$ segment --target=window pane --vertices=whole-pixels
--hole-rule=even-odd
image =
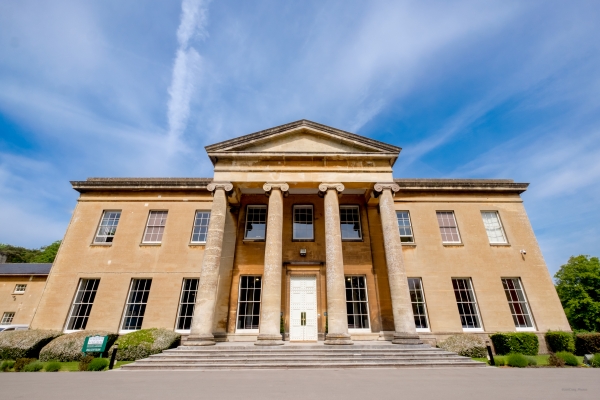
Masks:
[[[313,206],[294,206],[293,213],[294,211],[293,222],[293,239],[302,240],[313,240]]]
[[[266,206],[248,206],[246,220],[245,239],[255,239],[253,240],[265,239],[266,227],[266,214],[267,210]]]
[[[84,330],[86,327],[95,297],[100,279],[81,279],[78,288],[71,310],[66,329],[69,330]]]
[[[207,235],[210,218],[210,212],[206,211],[197,211],[195,216],[192,237],[192,242],[197,243],[202,243],[206,242]]]
[[[515,326],[518,328],[533,328],[533,322],[527,300],[519,278],[502,278],[502,282],[509,305]]]
[[[478,309],[470,278],[465,278],[461,279],[452,279],[453,286],[462,325],[463,328],[481,328],[480,318],[478,313]]]
[[[400,238],[401,236],[401,242],[406,243],[413,243],[414,241],[411,223],[409,213],[408,211],[398,211],[396,212]]]
[[[96,236],[94,240],[95,243],[108,243],[112,242],[115,234],[120,217],[122,211],[104,211],[101,220]]]
[[[341,234],[343,240],[355,240],[362,239],[361,225],[360,221],[359,208],[358,206],[340,206],[340,212]]]
[[[181,295],[176,329],[181,330],[190,330],[194,312],[195,303],[198,287],[199,279],[195,278],[183,280],[182,291]]]
[[[439,226],[443,243],[460,243],[460,238],[455,218],[453,211],[438,211],[436,213]]]
[[[150,211],[143,242],[148,243],[160,243],[162,240],[168,212],[166,211]]]
[[[348,320],[348,329],[369,329],[370,325],[369,324],[368,305],[366,283],[366,278],[363,276],[346,276],[345,284],[346,288],[346,296]]]
[[[408,283],[412,306],[415,324],[415,327],[419,329],[428,329],[428,317],[427,317],[425,300],[423,291],[421,278],[408,278]]]
[[[238,303],[237,329],[259,329],[261,290],[261,276],[242,276],[240,279],[240,283]]]
[[[484,224],[490,243],[507,243],[506,238],[502,227],[500,221],[498,213],[494,211],[495,212],[481,212]]]
[[[141,329],[147,301],[152,281],[151,279],[133,279],[131,285],[130,291],[126,305],[122,327],[123,330],[137,330]]]

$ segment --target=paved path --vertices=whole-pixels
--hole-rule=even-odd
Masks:
[[[139,372],[133,371],[50,373],[0,373],[0,399],[39,399],[43,400],[98,399],[104,400],[125,399],[229,399],[258,400],[272,399],[283,400],[342,399],[346,400],[429,399],[476,399],[480,400],[497,399],[505,400],[522,399],[600,399],[600,369],[513,369],[488,367],[477,369],[458,368],[438,369],[291,370],[225,371],[175,371]]]

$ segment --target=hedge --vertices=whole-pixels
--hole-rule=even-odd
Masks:
[[[104,331],[91,330],[89,331],[82,331],[63,335],[55,339],[46,345],[41,351],[39,357],[40,361],[49,361],[54,360],[63,362],[80,361],[84,355],[81,351],[86,337],[98,335],[109,337],[108,341],[107,350],[117,339],[119,335]]]
[[[2,332],[0,335],[0,359],[11,359],[15,360],[19,358],[38,358],[41,349],[48,343],[54,339],[62,335],[62,333],[57,331],[43,330],[28,330],[24,331],[16,331]]]
[[[451,336],[439,345],[440,348],[447,351],[454,352],[462,356],[474,358],[483,358],[487,357],[487,350],[485,340],[477,335],[469,334],[459,334]]]
[[[548,331],[545,336],[546,343],[550,351],[554,353],[564,351],[572,353],[575,352],[575,342],[572,333],[568,332],[558,331]]]
[[[124,361],[133,361],[148,357],[153,354],[160,353],[165,350],[177,346],[180,341],[181,335],[170,330],[153,328],[151,329],[145,329],[136,331],[119,337],[115,344],[118,344],[117,360]],[[110,351],[112,353],[112,346]]]
[[[512,353],[519,353],[525,355],[537,355],[539,350],[539,341],[537,335],[533,333],[521,332],[511,332],[507,333],[497,333],[490,336],[494,346],[496,354],[500,355],[504,355]]]
[[[578,333],[575,337],[575,343],[576,355],[582,356],[586,354],[593,354],[600,353],[600,333]]]

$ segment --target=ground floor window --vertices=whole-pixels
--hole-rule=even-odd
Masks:
[[[125,307],[122,325],[121,329],[125,331],[132,330],[137,330],[141,329],[151,285],[153,279],[132,279],[130,287],[129,293]]]
[[[191,279],[184,279],[183,282],[177,321],[177,330],[190,330],[194,312],[199,281],[196,277]]]
[[[452,281],[454,292],[463,329],[466,330],[481,330],[482,328],[479,312],[476,299],[471,280],[470,278],[453,278]]]
[[[422,282],[421,278],[408,278],[409,291],[411,300],[416,330],[429,330],[428,320],[426,308],[426,304],[424,294]]]
[[[98,288],[100,279],[80,279],[78,288],[71,309],[67,323],[66,331],[85,330]]]
[[[366,284],[366,278],[363,276],[346,276],[345,284],[346,288],[347,317],[348,319],[348,329],[370,329],[369,320],[368,302]]]
[[[15,312],[4,312],[4,313],[0,322],[0,325],[10,325],[12,322],[14,318],[15,314]]]
[[[237,321],[237,330],[258,330],[260,321],[260,313],[262,278],[262,276],[241,276],[240,278],[238,304]]]
[[[517,330],[530,330],[534,329],[533,321],[528,303],[521,282],[519,278],[502,278],[502,282],[512,315]]]

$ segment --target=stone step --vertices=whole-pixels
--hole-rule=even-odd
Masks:
[[[269,364],[263,363],[220,363],[216,364],[202,363],[193,364],[171,363],[141,363],[137,362],[130,364],[124,365],[120,368],[127,371],[138,370],[204,370],[227,369],[295,369],[350,368],[433,368],[464,367],[485,367],[487,364],[471,361],[437,362],[416,361],[412,362],[403,362],[383,363],[379,362],[369,363],[313,363],[291,364],[285,362]]]
[[[358,354],[348,354],[332,356],[312,355],[314,354],[292,355],[274,354],[264,355],[241,354],[219,355],[194,355],[190,354],[186,355],[176,354],[167,355],[163,354],[154,355],[149,357],[150,360],[162,359],[166,360],[171,359],[195,359],[199,360],[216,359],[229,360],[238,358],[251,359],[281,358],[284,359],[306,359],[308,358],[320,360],[330,360],[344,358],[355,358],[392,359],[408,359],[417,358],[421,359],[444,358],[454,358],[458,355],[451,353],[446,354],[429,354],[421,355],[417,354],[397,355],[380,355]]]
[[[248,361],[248,360],[264,362],[282,361],[297,362],[313,361],[318,362],[335,362],[347,360],[351,362],[372,361],[374,362],[379,361],[422,360],[426,361],[433,360],[461,360],[461,356],[453,356],[431,357],[426,358],[417,356],[405,357],[388,357],[384,358],[378,357],[365,357],[361,356],[349,357],[324,358],[307,356],[307,357],[247,357],[240,356],[236,357],[220,358],[173,357],[155,357],[144,359],[143,362],[227,362]]]

